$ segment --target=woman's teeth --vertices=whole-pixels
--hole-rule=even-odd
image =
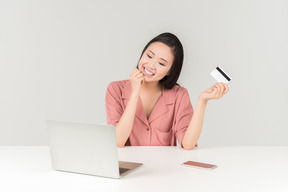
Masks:
[[[145,72],[149,75],[155,75],[147,70],[145,69],[147,68],[144,68]]]

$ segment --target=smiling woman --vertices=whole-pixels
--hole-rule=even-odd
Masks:
[[[221,98],[228,90],[228,86],[223,83],[218,83],[200,94],[195,110],[193,110],[187,90],[176,83],[178,79],[182,68],[184,55],[182,45],[178,38],[173,34],[169,33],[162,33],[150,41],[144,48],[136,69],[131,74],[129,80],[118,81],[110,83],[107,89],[106,100],[107,123],[116,126],[116,134],[118,146],[123,147],[126,145],[136,145],[155,146],[159,145],[164,146],[176,146],[176,138],[180,145],[186,149],[191,149],[195,147],[200,136],[203,122],[204,114],[208,100]]]

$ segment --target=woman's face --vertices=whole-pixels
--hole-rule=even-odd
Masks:
[[[158,82],[164,77],[167,75],[172,65],[174,57],[171,48],[165,44],[160,42],[155,42],[151,44],[150,44],[143,54],[138,64],[138,69],[143,73],[145,80],[145,82]]]

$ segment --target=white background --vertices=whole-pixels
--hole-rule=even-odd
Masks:
[[[288,126],[287,113],[288,101],[287,75],[288,66],[288,0],[205,0],[201,1],[191,0],[182,1],[152,0],[141,1],[129,0],[82,1],[54,0],[39,1],[35,0],[0,0],[0,145],[48,145],[46,119],[92,123],[106,123],[106,116],[104,99],[107,85],[112,81],[128,79],[129,75],[136,66],[142,50],[148,41],[160,33],[168,31],[177,35],[184,46],[185,56],[183,70],[178,83],[188,89],[192,103],[195,107],[199,93],[216,83],[209,74],[218,64],[234,79],[229,84],[230,92],[220,100],[209,101],[204,122],[202,135],[199,141],[199,146],[260,145],[287,145]]]

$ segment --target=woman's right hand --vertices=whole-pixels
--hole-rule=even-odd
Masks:
[[[130,75],[130,81],[132,90],[131,95],[133,94],[134,95],[138,97],[141,89],[141,86],[144,81],[144,76],[140,70],[139,69],[135,69]]]

